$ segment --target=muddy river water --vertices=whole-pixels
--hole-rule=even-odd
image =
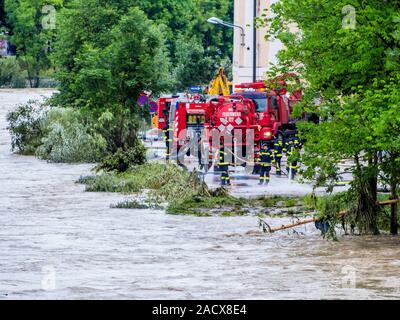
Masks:
[[[73,183],[82,175],[90,173],[91,165],[48,164],[35,158],[11,154],[10,139],[6,126],[5,115],[19,103],[51,93],[45,90],[0,90],[0,299],[164,299],[357,299],[400,298],[400,238],[387,236],[371,237],[343,237],[336,244],[322,239],[312,225],[296,229],[303,234],[283,232],[272,235],[264,235],[258,231],[258,220],[254,217],[209,217],[205,218],[166,215],[163,211],[110,209],[110,204],[124,200],[124,195],[85,193],[83,186]],[[272,225],[278,225],[291,221],[288,219],[269,219]]]

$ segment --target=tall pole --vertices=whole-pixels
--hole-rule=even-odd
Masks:
[[[253,34],[253,82],[256,82],[257,80],[257,31],[256,27],[255,20],[257,16],[257,4],[258,0],[254,0],[253,21],[253,27],[254,25]]]

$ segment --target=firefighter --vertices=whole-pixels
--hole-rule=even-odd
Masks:
[[[220,156],[219,158],[220,160],[218,164],[219,168],[222,173],[221,174],[221,185],[223,186],[227,185],[231,185],[229,173],[229,163],[227,162],[226,161],[228,154],[221,147],[220,152]]]
[[[205,153],[204,147],[202,143],[202,139],[201,134],[198,134],[197,137],[197,154],[200,171],[201,170],[204,168],[204,161],[203,156]]]
[[[289,165],[288,165],[287,169],[288,175],[291,171],[290,179],[294,179],[295,175],[296,176],[299,169],[300,168],[298,164],[300,149],[301,151],[302,145],[301,140],[296,136],[289,140],[287,156],[291,159],[287,161]]]
[[[255,175],[259,174],[260,172],[261,167],[260,164],[260,155],[261,154],[257,153],[255,155],[254,161],[255,161],[252,174]]]
[[[300,158],[300,153],[303,146],[303,144],[300,138],[296,135],[294,138],[294,148],[296,152],[294,153],[295,158],[293,162],[292,174],[294,172],[293,178],[296,174],[297,174],[300,168],[299,162]]]
[[[170,127],[168,123],[166,123],[163,130],[164,136],[164,140],[166,144],[166,160],[169,160],[171,155],[171,146],[173,141],[172,138],[172,133],[173,129],[171,128]]]
[[[303,145],[301,139],[296,135],[294,138],[294,142],[295,148],[299,150],[301,149]]]
[[[272,163],[274,156],[273,149],[267,146],[263,146],[260,156],[260,171],[259,184],[261,185],[265,184],[268,185],[270,181],[270,174]]]
[[[281,165],[283,153],[283,141],[281,137],[278,138],[280,139],[275,140],[274,147],[274,158],[276,166],[276,175],[281,177],[282,171]]]
[[[288,140],[287,142],[286,138],[283,142],[282,154],[283,153],[284,155],[288,155],[287,154]]]

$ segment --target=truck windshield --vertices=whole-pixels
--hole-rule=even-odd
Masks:
[[[258,99],[251,99],[254,101],[255,105],[255,111],[258,112],[266,112],[267,106],[267,99],[265,98],[262,98]]]
[[[250,99],[254,102],[255,106],[255,111],[258,113],[267,111],[267,93],[261,92],[243,92],[243,93],[236,94],[245,98]]]

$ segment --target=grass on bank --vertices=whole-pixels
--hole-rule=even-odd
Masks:
[[[211,190],[199,179],[196,173],[190,173],[173,164],[153,162],[133,167],[126,172],[122,173],[108,172],[94,176],[81,177],[78,182],[86,185],[86,192],[115,192],[127,194],[137,194],[147,191],[147,204],[135,201],[126,201],[113,206],[115,208],[144,209],[151,208],[155,209],[160,208],[160,203],[167,203],[167,213],[171,214],[184,215],[209,216],[215,214],[223,216],[239,216],[249,214],[252,208],[258,207],[261,211],[265,208],[278,207],[294,215],[297,211],[289,209],[302,205],[301,199],[276,196],[272,197],[258,197],[254,199],[237,198],[230,196],[226,190],[222,188]]]
[[[341,223],[336,217],[338,212],[349,209],[352,205],[345,192],[341,193],[317,197],[313,195],[302,197],[289,197],[275,196],[269,197],[261,196],[253,199],[237,198],[230,196],[226,190],[221,188],[214,190],[209,190],[207,186],[200,181],[196,173],[190,173],[173,164],[158,163],[155,162],[133,167],[124,173],[105,173],[95,176],[83,177],[78,181],[86,185],[86,190],[92,192],[116,192],[128,194],[135,194],[147,191],[147,201],[144,203],[135,199],[116,204],[112,208],[131,209],[164,209],[160,204],[166,204],[166,213],[177,215],[209,216],[218,215],[222,217],[253,215],[262,218],[276,216],[293,216],[297,218],[303,218],[318,212],[319,216],[332,219],[331,221],[337,225]],[[381,230],[390,230],[390,207],[383,207],[379,219],[379,226]],[[379,195],[379,200],[386,200],[388,195]],[[347,223],[352,224],[350,216]]]
[[[86,185],[86,190],[92,192],[116,192],[128,194],[135,194],[147,191],[147,201],[144,203],[135,199],[116,204],[112,208],[133,209],[162,209],[165,203],[167,213],[177,215],[211,216],[216,215],[223,217],[254,215],[262,218],[270,216],[293,216],[301,218],[317,213],[321,216],[330,218],[339,225],[339,220],[335,218],[338,212],[348,209],[351,205],[345,193],[341,193],[317,197],[313,195],[302,197],[289,197],[275,196],[269,197],[261,196],[253,199],[237,198],[230,196],[227,191],[221,188],[214,190],[209,190],[207,186],[200,181],[196,173],[190,173],[173,164],[158,163],[154,162],[133,167],[124,173],[105,173],[95,176],[83,177],[78,181]],[[381,230],[388,230],[390,226],[390,207],[383,207],[382,212],[379,216],[379,225]],[[388,195],[380,195],[378,200],[386,200]]]
[[[82,177],[77,181],[86,185],[86,191],[91,192],[105,192],[134,193],[139,193],[146,190],[150,190],[149,196],[152,201],[171,201],[177,198],[184,198],[196,194],[201,194],[206,191],[205,188],[195,173],[189,173],[172,164],[152,163],[148,163],[143,165],[135,166],[123,173],[119,173],[109,172],[94,176]]]

